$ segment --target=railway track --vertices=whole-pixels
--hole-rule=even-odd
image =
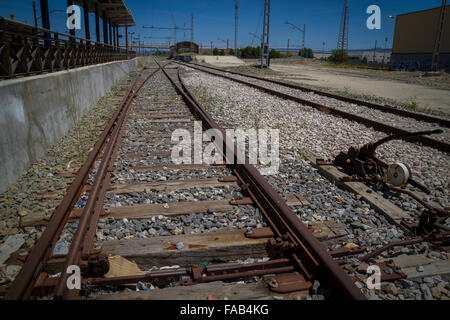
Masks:
[[[249,86],[267,93],[271,95],[296,102],[317,109],[322,112],[360,123],[379,131],[389,134],[405,134],[420,130],[442,130],[441,134],[433,138],[426,136],[413,137],[403,139],[406,141],[417,143],[434,148],[443,152],[450,153],[450,147],[448,140],[450,137],[449,125],[450,121],[446,119],[389,107],[377,104],[310,89],[304,87],[283,82],[221,69],[197,64],[176,61],[175,63],[203,72]],[[325,103],[318,99],[327,99]]]
[[[430,190],[412,180],[407,181],[417,189],[409,187],[395,188],[384,183],[381,173],[373,174],[368,171],[362,178],[355,177],[359,164],[366,169],[372,166],[376,168],[383,163],[375,157],[375,151],[378,146],[390,140],[385,138],[378,143],[373,142],[359,148],[352,148],[347,152],[343,152],[336,158],[334,162],[324,161],[310,154],[305,155],[312,166],[319,170],[320,174],[337,184],[342,188],[353,192],[370,204],[373,209],[386,217],[391,225],[395,225],[405,231],[407,235],[406,240],[396,241],[380,246],[372,252],[357,258],[360,261],[373,261],[379,259],[381,254],[385,257],[390,253],[392,257],[400,253],[399,248],[427,242],[433,247],[442,252],[448,251],[449,235],[448,219],[449,215],[447,206],[436,203],[430,202],[426,195]],[[393,201],[385,195],[390,193],[394,192],[398,198],[403,192],[410,199],[417,202],[421,208],[426,208],[417,216],[405,211],[398,205],[398,201]],[[216,102],[209,105],[214,115],[223,123],[233,126],[245,125],[247,118],[241,122],[229,119],[223,116],[222,108],[213,106],[221,101],[220,97]],[[195,72],[185,76],[196,89],[196,92],[204,92],[203,81],[197,81]],[[235,95],[239,94],[235,88],[230,88],[226,85],[226,81],[211,82],[211,77],[206,77],[205,81],[211,83],[211,87],[219,89],[222,85]],[[245,108],[257,107],[260,102],[255,101],[253,106],[250,102]],[[342,167],[348,167],[354,171],[346,175]],[[444,263],[447,267],[440,269],[444,273],[449,273],[448,264]],[[232,80],[223,74],[212,73],[213,75]],[[229,105],[233,106],[238,99],[230,99]],[[215,100],[205,92],[206,100]],[[249,102],[244,99],[240,102],[244,105]],[[423,128],[433,130],[436,126]],[[184,64],[187,68],[191,68],[191,64]],[[246,82],[239,80],[236,82],[248,84]],[[248,92],[249,96],[254,97],[253,93]],[[352,165],[345,165],[343,157],[347,163]],[[374,187],[381,184],[383,188]],[[242,117],[244,113],[235,117]],[[399,138],[394,136],[389,139]],[[275,108],[281,108],[277,104]],[[269,105],[274,103],[270,100]],[[445,129],[442,126],[439,130]],[[415,273],[414,277],[419,276]],[[265,101],[262,96],[261,100]]]
[[[415,120],[411,120],[409,112],[403,113],[397,110],[403,116],[414,122],[408,128],[430,130],[426,132],[412,133],[403,129],[381,130],[395,135],[381,139],[381,143],[373,141],[363,146],[351,147],[349,151],[343,150],[337,156],[334,161],[323,161],[318,155],[306,154],[312,164],[324,174],[346,189],[350,189],[361,196],[370,197],[366,192],[357,192],[356,188],[350,187],[351,183],[360,182],[359,189],[363,188],[363,184],[369,187],[377,185],[383,185],[374,189],[384,196],[390,192],[406,194],[420,205],[432,211],[437,207],[443,222],[448,216],[447,206],[435,203],[431,204],[427,196],[433,192],[423,184],[412,178],[408,179],[412,192],[404,188],[400,189],[389,186],[383,182],[383,171],[389,166],[376,157],[376,149],[383,145],[392,141],[401,139],[411,142],[422,143],[418,141],[423,138],[428,141],[427,145],[434,145],[439,151],[448,152],[445,140],[448,136],[445,119],[441,119],[442,127],[436,124],[422,126]],[[247,85],[275,96],[285,98],[308,105],[309,102],[300,97],[300,101],[294,96],[269,88],[268,83],[285,84],[278,81],[273,81],[262,78],[231,72],[231,74],[240,76],[236,78],[227,75],[228,71],[216,68],[201,66],[196,63],[193,69]],[[418,223],[420,217],[412,217],[398,208],[396,201],[386,202],[384,206],[391,207],[385,210],[379,208],[378,201],[370,201],[375,209],[386,215],[391,221],[403,229],[407,225],[411,226],[411,222]],[[423,136],[430,133],[439,134],[445,132],[441,140],[435,140]],[[358,117],[357,121],[366,125],[375,122],[366,118]],[[422,120],[427,122],[432,120],[438,122],[438,118],[424,116]],[[317,109],[326,113],[331,107],[323,105]],[[264,80],[257,83],[247,81],[246,77],[253,79]],[[376,122],[375,129],[383,128],[384,124]],[[371,170],[369,167],[375,167],[378,172],[369,174]],[[362,102],[374,108],[380,106]],[[180,63],[186,67],[191,68],[191,64]],[[352,116],[348,116],[348,120],[354,120]],[[346,167],[346,175],[343,171],[342,167]],[[329,102],[336,104],[337,99]],[[286,84],[290,87],[297,87],[294,85]],[[413,116],[420,118],[418,113]],[[355,103],[360,100],[350,100]],[[332,97],[338,99],[346,97]],[[381,118],[386,114],[382,112]],[[407,169],[411,175],[411,169]],[[316,103],[312,102],[314,108]],[[266,82],[263,87],[262,82]],[[420,139],[415,140],[415,136]],[[443,229],[448,230],[448,226]],[[220,73],[215,72],[220,70]]]
[[[268,286],[277,294],[309,290],[316,279],[332,288],[332,298],[366,299],[353,281],[333,258],[341,257],[358,252],[347,248],[329,251],[301,221],[287,204],[293,199],[283,199],[252,165],[244,164],[211,166],[205,165],[175,165],[170,162],[170,140],[173,130],[181,128],[192,129],[193,120],[201,121],[203,129],[222,130],[184,84],[177,69],[159,65],[141,71],[58,207],[49,220],[37,215],[28,217],[28,225],[47,225],[44,233],[28,255],[20,272],[7,292],[6,298],[16,300],[49,295],[57,299],[79,299],[100,288],[125,286],[131,284],[148,282],[161,287],[198,285],[216,281],[237,281],[272,275]],[[142,228],[157,229],[159,224],[170,224],[176,220],[194,229],[205,229],[202,225],[196,227],[195,221],[223,226],[234,223],[233,218],[241,212],[246,213],[246,222],[251,215],[253,222],[238,223],[227,231],[206,233],[202,236],[184,231],[185,236],[175,229],[175,237],[168,235],[155,238],[130,239],[129,225],[133,225],[136,232],[142,233]],[[134,258],[142,268],[180,264],[174,268],[161,268],[138,274],[124,275],[110,274],[115,265],[111,254]],[[72,266],[80,266],[82,287],[69,289],[67,284],[72,274],[66,272]],[[70,246],[65,254],[55,254],[55,248],[67,234],[71,238]],[[103,241],[108,223],[110,231],[125,233],[121,241]],[[221,148],[237,158],[245,158],[232,143],[224,142]],[[249,256],[265,258],[247,263],[228,263]],[[157,243],[162,247],[159,256],[150,250]],[[227,263],[209,264],[219,260]],[[155,78],[164,86],[153,83]],[[204,197],[205,191],[213,195]]]

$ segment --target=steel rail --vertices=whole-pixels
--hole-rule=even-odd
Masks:
[[[55,295],[56,299],[73,299],[79,290],[69,290],[66,283],[69,275],[66,271],[70,265],[80,265],[81,259],[87,259],[94,237],[100,215],[101,208],[103,208],[103,202],[106,191],[105,185],[109,183],[107,179],[109,176],[107,172],[111,165],[111,163],[114,159],[113,154],[121,135],[120,132],[133,102],[147,81],[160,70],[158,69],[151,73],[132,94],[125,106],[122,110],[102,157],[102,161],[96,172],[93,184],[89,194],[87,203],[80,218],[77,230],[72,240],[69,252],[66,258],[60,279],[55,289]],[[88,243],[84,242],[88,239]]]
[[[250,195],[254,201],[263,212],[266,211],[270,217],[276,219],[280,222],[279,229],[283,232],[287,232],[292,240],[293,239],[297,246],[292,256],[293,259],[301,264],[297,254],[303,259],[308,266],[315,274],[326,276],[342,295],[345,298],[351,300],[365,300],[366,298],[354,284],[350,278],[333,259],[321,244],[288,206],[285,201],[270,185],[254,166],[247,164],[231,165],[239,174]],[[179,93],[193,112],[201,118],[204,128],[218,130],[225,137],[224,132],[189,91],[182,81],[180,74],[178,69],[178,74],[179,80],[183,88],[178,85],[168,74],[164,68],[161,68],[163,72]],[[232,154],[235,159],[244,159],[248,160],[239,153],[236,145],[230,146],[228,141],[223,141],[225,147],[220,150],[226,150],[225,158]]]
[[[279,80],[268,79],[263,77],[236,72],[210,66],[206,66],[191,62],[186,66],[193,65],[203,67],[223,72],[255,79],[268,82],[287,87],[300,90],[306,92],[312,92],[319,95],[350,103],[364,106],[385,112],[403,116],[426,122],[438,124],[446,127],[450,127],[450,120],[443,118],[426,114],[400,109],[394,108],[384,105],[363,100],[339,95],[301,86],[296,84],[287,83]]]
[[[361,123],[368,127],[372,127],[376,130],[390,134],[406,134],[410,133],[409,131],[363,117],[331,107],[327,106],[284,93],[279,91],[261,86],[257,84],[238,79],[222,74],[207,70],[203,67],[199,67],[186,64],[177,61],[178,64],[220,77],[246,85],[273,95],[312,107],[322,112],[330,114]],[[445,142],[426,137],[412,137],[408,138],[404,138],[405,141],[419,143],[434,148],[443,152],[450,153],[450,144]]]
[[[238,279],[243,279],[255,276],[288,272],[294,272],[293,267],[288,259],[279,259],[265,262],[261,262],[249,264],[229,264],[209,265],[205,267],[193,267],[199,269],[202,276],[193,280],[191,284],[204,283],[218,281],[228,281]],[[84,280],[85,286],[96,286],[98,287],[110,285],[120,285],[141,282],[151,282],[157,285],[164,283],[170,283],[170,280],[183,282],[183,278],[189,277],[193,272],[191,267],[186,267],[173,270],[153,271],[141,275],[106,278],[89,278]]]
[[[93,170],[95,162],[99,156],[108,138],[111,134],[118,119],[123,109],[127,104],[131,98],[131,94],[143,72],[142,69],[134,80],[123,100],[117,110],[100,136],[96,144],[81,168],[78,173],[60,204],[55,210],[45,230],[35,246],[33,247],[22,268],[9,289],[5,299],[10,300],[18,300],[27,299],[30,295],[37,278],[51,256],[53,248],[69,218],[72,210],[81,195],[83,187],[89,177],[89,173]]]

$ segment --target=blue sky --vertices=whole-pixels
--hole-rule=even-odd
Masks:
[[[148,36],[159,37],[173,37],[173,31],[154,31],[142,28],[143,25],[148,25],[173,27],[175,22],[179,27],[190,26],[190,13],[194,14],[194,41],[208,46],[212,40],[216,47],[224,47],[225,43],[217,39],[230,40],[230,47],[234,42],[234,0],[125,0],[126,4],[132,11],[138,25],[130,30],[141,34],[141,38],[147,42],[168,42],[164,39],[143,39]],[[285,48],[289,38],[292,46],[300,46],[301,40],[301,33],[285,24],[286,19],[299,27],[306,23],[306,46],[321,51],[324,42],[327,50],[334,49],[336,44],[344,0],[288,0],[272,0],[271,13],[271,47]],[[441,0],[349,0],[350,16],[349,49],[373,48],[375,40],[384,47],[384,39],[388,37],[388,48],[392,45],[395,23],[389,16],[441,6]],[[249,34],[249,32],[261,34],[262,26],[262,12],[265,0],[240,0],[239,18],[239,46],[256,45],[259,41]],[[0,15],[6,17],[13,13],[18,21],[33,24],[32,0],[0,0]],[[382,19],[382,30],[367,30],[366,21],[369,16],[366,12],[367,7],[373,4],[380,6]],[[56,12],[51,15],[52,30],[67,32],[65,28],[66,13]],[[64,10],[66,6],[66,0],[49,0],[50,10]],[[178,30],[177,41],[183,40],[184,32]],[[91,33],[94,29],[94,16],[90,14]],[[76,35],[84,37],[84,29]],[[186,31],[186,39],[190,40],[190,33]],[[37,0],[38,12],[39,16],[39,0]]]

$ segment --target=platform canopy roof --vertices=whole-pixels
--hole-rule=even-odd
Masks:
[[[106,15],[108,19],[110,19],[113,24],[120,26],[135,26],[136,24],[133,16],[129,8],[125,4],[124,0],[87,0],[89,12],[95,12],[95,4],[98,4],[99,16],[102,17],[104,11],[106,11]],[[83,0],[75,0],[73,3],[82,7],[83,7]]]

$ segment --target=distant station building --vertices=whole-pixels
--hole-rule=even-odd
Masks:
[[[182,60],[186,62],[190,62],[192,59],[191,55],[194,54],[199,54],[199,47],[196,43],[188,41],[182,41],[184,42],[179,42],[174,45],[170,47],[170,58],[175,59]]]
[[[433,54],[438,27],[440,24],[441,7],[432,9],[398,15],[396,19],[396,23],[391,61],[391,69],[396,70],[405,70],[416,71],[414,70],[428,71],[432,70],[432,66]],[[439,69],[445,69],[450,72],[450,6],[445,7],[445,14],[442,27],[442,33],[440,42]]]

